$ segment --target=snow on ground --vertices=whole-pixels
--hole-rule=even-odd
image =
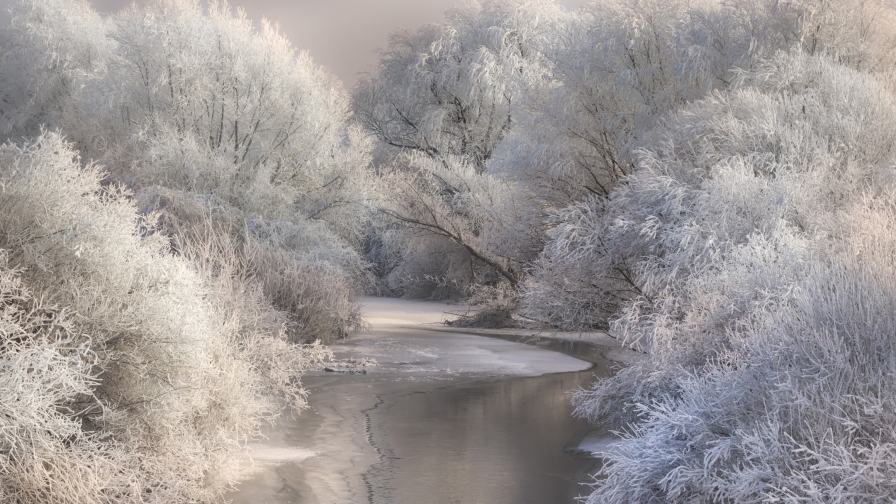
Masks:
[[[431,331],[467,334],[487,337],[514,338],[536,341],[541,338],[571,341],[579,341],[603,347],[602,356],[608,360],[622,364],[630,364],[640,358],[641,354],[623,347],[619,340],[611,337],[605,333],[597,331],[591,332],[569,332],[550,330],[539,330],[515,328],[510,329],[455,328],[442,325],[426,324],[421,326],[421,328]]]

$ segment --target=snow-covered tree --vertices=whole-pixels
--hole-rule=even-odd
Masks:
[[[519,280],[524,262],[520,259],[533,256],[531,250],[519,249],[532,242],[526,235],[541,228],[540,214],[532,209],[526,197],[526,188],[489,174],[481,174],[465,158],[452,156],[442,160],[436,160],[417,153],[406,158],[406,166],[385,171],[379,179],[379,190],[382,197],[380,212],[404,228],[408,240],[426,240],[437,236],[462,248],[470,260],[469,268],[475,272],[479,263],[515,287]],[[469,279],[471,283],[478,280],[474,272]]]
[[[611,327],[612,333],[646,352],[644,359],[578,396],[579,414],[593,420],[608,419],[629,433],[611,452],[589,502],[712,502],[825,501],[866,502],[891,498],[896,464],[893,408],[889,404],[896,361],[889,350],[896,321],[888,308],[896,292],[892,234],[896,127],[896,100],[888,83],[835,62],[829,55],[810,56],[798,49],[777,56],[743,76],[735,88],[689,105],[645,137],[635,155],[635,170],[608,200],[602,239],[607,251],[625,257],[642,290],[622,306]]]
[[[208,213],[226,214],[231,223],[223,227],[247,244],[254,240],[245,224],[253,220],[264,220],[278,229],[314,227],[333,236],[314,245],[331,244],[334,257],[359,247],[368,216],[366,210],[370,141],[360,128],[351,124],[350,98],[335,78],[313,63],[307,54],[298,52],[267,22],[257,31],[241,11],[233,12],[223,1],[161,0],[135,5],[108,19],[99,18],[83,1],[27,0],[16,7],[12,26],[4,31],[3,76],[12,75],[8,99],[13,115],[7,126],[9,138],[34,133],[41,124],[61,131],[76,144],[84,158],[101,162],[116,180],[135,190],[144,211],[162,211],[165,231],[192,236],[191,225],[201,228]],[[359,255],[348,268],[345,262],[325,266],[325,255],[287,240],[272,240],[267,236],[265,247],[294,247],[283,252],[306,263],[293,273],[295,292],[282,282],[271,283],[263,290],[278,307],[294,311],[294,336],[301,339],[327,339],[355,328],[359,307],[349,301],[366,285],[366,273]],[[300,323],[320,316],[319,309],[333,311],[335,325],[314,324],[315,330]],[[298,286],[331,283],[330,291],[312,292]],[[333,300],[332,304],[295,301],[308,296]],[[258,281],[275,281],[277,275],[259,270]],[[175,205],[190,206],[204,200],[206,209],[198,212]],[[339,270],[339,282],[324,282]],[[194,220],[175,222],[177,216]]]
[[[110,169],[137,180],[139,186],[157,185],[220,197],[251,214],[273,219],[288,219],[295,215],[326,222],[348,240],[357,241],[360,223],[354,203],[364,198],[368,146],[363,136],[349,126],[349,98],[336,78],[314,64],[306,53],[296,53],[288,41],[266,22],[258,32],[242,12],[233,13],[224,3],[211,2],[206,8],[196,0],[153,2],[145,7],[133,6],[113,18],[110,36],[116,43],[116,57],[109,65],[109,77],[97,86],[94,101],[112,103],[99,111],[94,139],[105,153],[108,139],[120,136],[121,159],[105,159]],[[133,151],[142,155],[134,160]]]
[[[597,272],[595,254],[604,254],[607,221],[599,216],[611,205],[605,199],[634,170],[634,155],[645,134],[686,104],[732,86],[743,73],[782,50],[798,47],[810,54],[823,52],[854,68],[877,68],[893,61],[894,36],[885,29],[888,12],[867,4],[854,9],[839,2],[657,2],[646,0],[595,2],[583,9],[551,54],[558,86],[540,88],[526,114],[520,114],[521,127],[501,145],[494,164],[529,180],[547,207],[553,209],[551,238],[537,262],[523,298],[524,310],[529,316],[565,327],[602,326],[623,301],[642,289],[624,257],[614,254],[613,266]]]
[[[552,2],[537,0],[494,0],[447,12],[447,23],[428,25],[413,33],[399,33],[392,36],[375,77],[363,79],[356,90],[355,108],[364,125],[396,153],[411,150],[435,158],[461,156],[482,172],[497,145],[512,126],[513,104],[532,83],[545,77],[544,49],[548,45],[562,11]]]
[[[382,236],[394,241],[392,248],[402,250],[392,280],[404,279],[409,271],[424,272],[449,283],[465,285],[493,281],[497,275],[516,285],[522,273],[521,265],[533,254],[528,231],[517,235],[518,244],[486,243],[493,237],[505,242],[519,227],[500,228],[498,222],[521,224],[530,220],[525,213],[486,216],[480,202],[504,202],[488,211],[511,212],[524,209],[520,198],[525,198],[526,190],[509,189],[508,182],[488,173],[488,164],[497,146],[514,126],[514,108],[530,87],[548,78],[544,50],[550,43],[564,12],[552,2],[538,1],[494,0],[448,12],[447,23],[429,25],[414,33],[393,35],[375,76],[362,80],[355,92],[355,110],[362,123],[379,139],[379,156],[388,173],[382,213],[393,228]],[[498,194],[507,189],[514,194]],[[443,258],[433,262],[433,255]]]
[[[76,104],[85,86],[103,76],[113,45],[106,35],[105,21],[92,9],[86,0],[44,0],[37,2],[22,2],[14,6],[12,24],[0,30],[0,138],[17,140],[39,134],[41,126],[62,127],[78,115]]]

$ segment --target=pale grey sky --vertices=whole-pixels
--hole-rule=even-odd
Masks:
[[[401,29],[413,30],[425,24],[444,20],[443,12],[458,4],[461,0],[230,0],[230,5],[243,8],[249,17],[256,21],[266,18],[279,23],[282,31],[298,49],[307,50],[316,62],[326,67],[340,78],[349,89],[357,80],[359,73],[372,70],[377,60],[375,49],[385,47],[390,34]],[[122,7],[131,4],[134,0],[91,0],[96,9],[102,12],[113,12]],[[588,0],[556,0],[567,8],[575,8],[585,4]],[[18,0],[0,0],[0,7],[4,12],[0,17],[0,22],[8,22],[5,10]]]

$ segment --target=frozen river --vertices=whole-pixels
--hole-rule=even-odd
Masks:
[[[588,361],[525,344],[465,334],[427,330],[445,318],[446,304],[366,297],[364,311],[372,329],[331,347],[339,357],[370,357],[380,363],[366,374],[312,373],[304,377],[311,407],[296,418],[284,418],[267,432],[268,439],[252,446],[256,472],[228,497],[238,504],[281,503],[325,504],[344,503],[535,504],[573,502],[575,496],[590,493],[581,485],[599,462],[577,449],[582,441],[596,438],[588,425],[571,417],[570,392],[591,382],[595,373],[606,374],[607,365],[588,344],[565,350],[567,354],[581,353]]]

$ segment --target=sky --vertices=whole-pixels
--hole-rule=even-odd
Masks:
[[[326,67],[341,79],[347,88],[351,88],[362,72],[372,72],[378,59],[376,48],[386,48],[389,35],[400,30],[413,30],[428,23],[444,21],[444,11],[461,4],[459,0],[229,0],[230,6],[243,8],[249,18],[257,22],[264,18],[279,23],[282,32],[297,49],[308,51],[316,63]],[[91,0],[94,7],[101,12],[112,12],[131,4],[134,0]],[[575,8],[585,4],[588,0],[555,0],[569,8]],[[0,8],[4,11],[18,0],[0,0]],[[8,16],[1,15],[0,22],[8,23]]]

